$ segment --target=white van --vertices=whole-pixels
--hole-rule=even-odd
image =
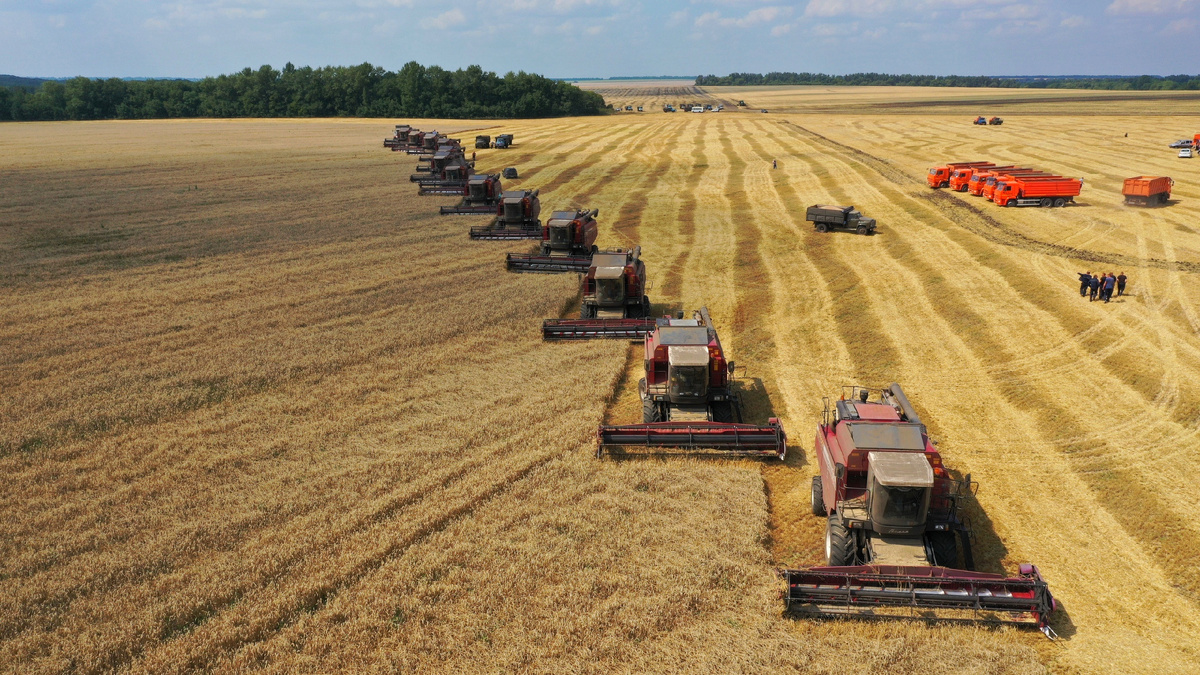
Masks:
[[[702,107],[700,106],[694,106],[691,108],[691,112],[696,113],[703,113],[704,111]]]

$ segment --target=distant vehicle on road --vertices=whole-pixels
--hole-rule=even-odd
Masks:
[[[701,107],[697,105],[692,107],[691,110],[692,113],[703,113],[704,109]]]

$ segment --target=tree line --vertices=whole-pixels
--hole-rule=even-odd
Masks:
[[[64,81],[45,81],[38,87],[0,87],[0,121],[136,119],[206,117],[338,117],[521,118],[590,115],[602,114],[607,109],[601,96],[564,82],[521,71],[500,76],[476,66],[452,71],[411,62],[394,72],[366,63],[356,66],[296,67],[289,62],[281,71],[268,66],[197,80],[138,80],[75,78]]]
[[[698,86],[812,85],[837,86],[914,86],[949,87],[1038,88],[1102,89],[1107,90],[1200,90],[1200,75],[1109,77],[1025,77],[947,76],[871,73],[857,73],[845,75],[831,75],[815,73],[771,72],[766,74],[748,73],[732,73],[727,76],[699,75],[694,83]]]

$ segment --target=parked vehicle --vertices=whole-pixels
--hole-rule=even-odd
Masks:
[[[1178,156],[1180,158],[1190,158],[1194,155],[1192,149],[1188,148],[1184,148],[1179,151]]]
[[[824,233],[836,228],[854,231],[862,235],[869,235],[874,233],[876,228],[876,221],[872,218],[866,218],[852,206],[813,205],[806,209],[806,220],[814,223],[816,231]]]
[[[1193,141],[1186,139],[1181,139],[1172,143],[1168,146],[1173,149],[1186,148],[1191,148],[1193,145]]]
[[[1158,176],[1140,176],[1125,179],[1123,186],[1124,200],[1126,204],[1141,206],[1154,206],[1167,203],[1170,198],[1171,189],[1174,183],[1171,178]]]
[[[1074,197],[1080,194],[1083,180],[1071,178],[1051,177],[1031,177],[1025,178],[1001,177],[994,192],[993,202],[1001,206],[1021,206],[1062,207],[1073,201]]]
[[[703,113],[704,111],[702,107],[698,106],[694,106],[690,109],[692,113]]]

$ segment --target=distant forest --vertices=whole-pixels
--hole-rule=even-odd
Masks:
[[[599,93],[585,91],[565,82],[523,72],[498,76],[477,66],[451,71],[410,62],[394,73],[367,63],[349,67],[296,68],[290,62],[280,71],[268,66],[200,80],[137,80],[77,78],[42,82],[36,88],[21,86],[0,86],[0,121],[135,119],[216,117],[419,117],[442,118],[528,118],[601,114],[608,109]]]
[[[727,76],[705,75],[696,77],[696,86],[810,85],[843,86],[915,86],[948,87],[1047,88],[1117,90],[1200,90],[1200,75],[1190,75],[1118,77],[1017,77],[897,75],[878,73],[860,73],[845,75],[829,75],[814,73],[772,72],[765,75],[752,73],[733,73]]]

